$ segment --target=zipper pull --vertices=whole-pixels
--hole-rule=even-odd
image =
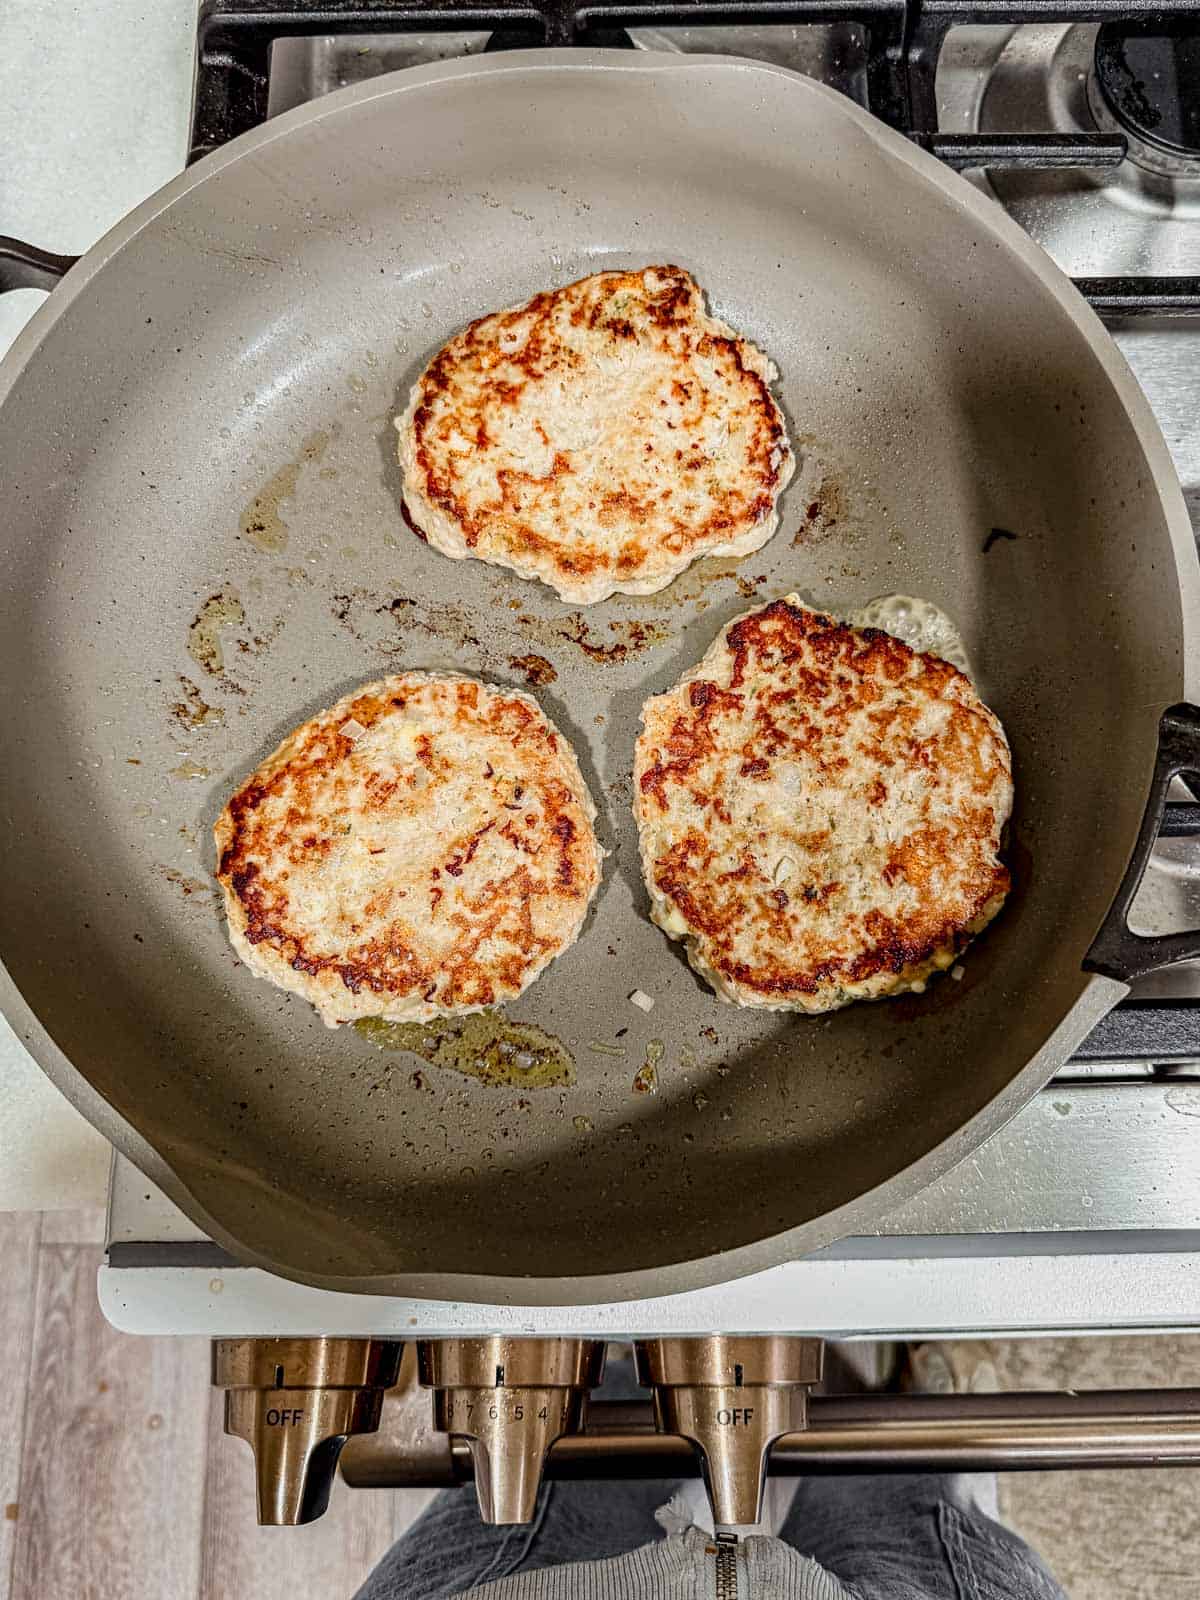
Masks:
[[[738,1600],[737,1555],[739,1541],[737,1534],[727,1531],[717,1531],[715,1535],[716,1551],[716,1581],[715,1588],[716,1600]]]

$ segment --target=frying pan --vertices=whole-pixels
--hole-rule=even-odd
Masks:
[[[1142,395],[1099,323],[1051,264],[992,203],[838,95],[777,67],[736,59],[548,51],[459,61],[377,79],[285,115],[200,163],[134,212],[67,274],[0,369],[5,583],[0,651],[8,691],[2,809],[8,834],[0,927],[7,1014],[59,1088],[194,1219],[242,1259],[323,1287],[474,1300],[573,1303],[678,1291],[732,1278],[865,1229],[980,1143],[1042,1085],[1142,968],[1198,951],[1196,938],[1133,942],[1124,923],[1171,770],[1196,766],[1197,714],[1175,704],[1195,690],[1198,573],[1191,531],[1169,458]],[[895,590],[930,597],[953,616],[1016,754],[1012,901],[951,982],[823,1019],[752,1014],[720,1004],[648,919],[631,822],[629,772],[640,704],[696,660],[732,614],[790,589],[834,609]],[[571,1087],[490,1086],[323,1027],[308,1006],[255,980],[233,960],[211,884],[211,825],[227,794],[296,721],[385,670],[452,667],[519,684],[534,653],[557,673],[537,693],[578,750],[612,855],[584,935],[511,1011],[560,1039],[576,1063]],[[621,598],[582,612],[508,573],[431,553],[400,522],[391,419],[432,350],[467,319],[598,268],[666,261],[695,271],[717,310],[772,354],[803,468],[785,500],[782,532],[738,567],[710,561],[655,598]],[[633,1092],[646,1053],[658,1058],[658,1093]]]

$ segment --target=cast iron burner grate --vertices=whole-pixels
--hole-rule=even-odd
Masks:
[[[856,24],[866,44],[866,104],[870,110],[957,170],[990,167],[1038,169],[1117,166],[1127,155],[1122,134],[945,134],[939,130],[934,82],[942,47],[951,28],[960,25],[1103,21],[1109,39],[1125,24],[1131,34],[1161,27],[1164,33],[1200,36],[1200,5],[1167,0],[1140,6],[1136,0],[1099,0],[1073,4],[1058,0],[882,0],[490,0],[324,0],[311,6],[291,0],[201,0],[191,161],[267,120],[272,45],[279,39],[329,35],[488,32],[487,50],[558,46],[633,48],[627,28],[686,26]],[[1076,1053],[1076,1062],[1147,1061],[1169,1072],[1173,1063],[1200,1060],[1200,1004],[1186,1000],[1127,1001],[1108,1015]],[[1079,278],[1075,284],[1103,316],[1200,314],[1200,276]],[[1200,804],[1172,803],[1166,809],[1162,837],[1200,833]],[[1181,104],[1173,114],[1180,127],[1192,127],[1200,113],[1200,83],[1193,104]]]
[[[1110,39],[1123,23],[1140,36],[1157,25],[1173,36],[1200,32],[1200,7],[1192,0],[1155,0],[1151,5],[1132,0],[809,0],[491,0],[324,0],[311,6],[291,0],[201,0],[192,160],[266,120],[272,43],[277,39],[301,36],[375,33],[488,31],[488,50],[548,46],[629,46],[628,28],[687,26],[856,24],[866,43],[866,104],[874,113],[955,168],[1100,168],[1118,165],[1127,153],[1122,133],[945,134],[938,130],[935,90],[936,67],[947,35],[953,26],[1102,22]],[[1104,317],[1200,314],[1200,275],[1164,277],[1138,276],[1076,279],[1081,291]],[[1200,114],[1200,85],[1193,105],[1180,104],[1175,121],[1190,126]]]

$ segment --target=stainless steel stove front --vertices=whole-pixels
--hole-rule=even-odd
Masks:
[[[528,1308],[333,1294],[308,1288],[235,1263],[120,1157],[115,1164],[110,1206],[107,1263],[100,1271],[100,1300],[110,1322],[131,1332],[283,1335],[326,1334],[431,1337],[492,1332],[617,1337],[706,1332],[816,1332],[836,1338],[1189,1328],[1200,1325],[1200,1072],[1111,1063],[1058,1080],[975,1155],[896,1213],[876,1236],[846,1240],[814,1256],[713,1290],[612,1305]]]

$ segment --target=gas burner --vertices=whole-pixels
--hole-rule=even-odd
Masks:
[[[967,127],[987,135],[1017,128],[1046,130],[1065,135],[1120,133],[1128,140],[1128,159],[1114,167],[988,170],[987,183],[1017,221],[1073,276],[1200,273],[1200,153],[1165,147],[1168,131],[1190,139],[1199,125],[1178,108],[1158,126],[1158,143],[1145,136],[1154,111],[1149,97],[1137,102],[1144,131],[1133,128],[1135,98],[1126,93],[1119,118],[1109,101],[1116,93],[1119,60],[1131,64],[1143,59],[1132,46],[1136,31],[1130,27],[1059,24],[1016,27],[1001,35],[994,29],[961,29],[966,38],[949,40],[938,81],[944,127]],[[1165,79],[1155,89],[1164,106],[1169,98]]]
[[[1129,143],[1129,159],[1144,170],[1171,178],[1200,178],[1200,32],[1194,23],[1188,31],[1161,23],[1104,24],[1096,35],[1093,69],[1088,77],[1088,105],[1100,130],[1124,133]]]

